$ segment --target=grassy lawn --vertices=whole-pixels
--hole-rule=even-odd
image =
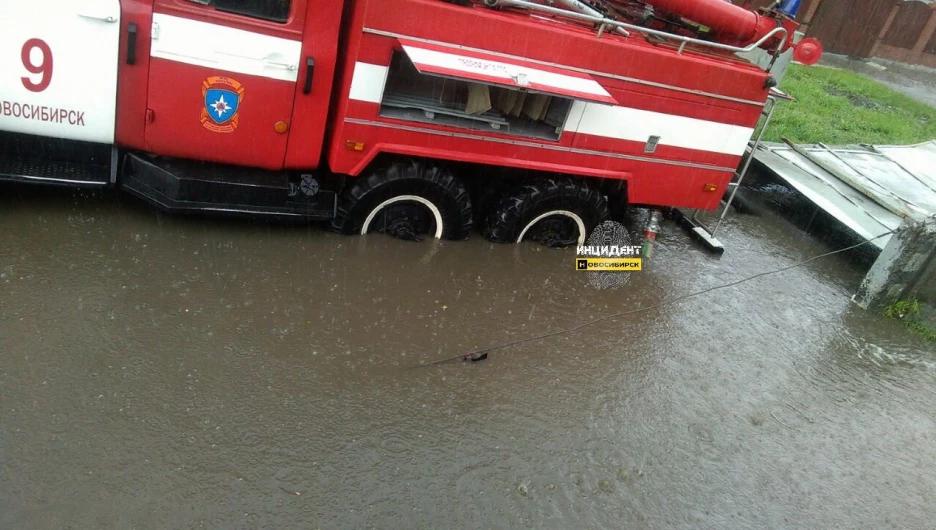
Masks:
[[[851,144],[856,143],[881,144],[912,144],[936,138],[936,108],[916,101],[879,83],[852,72],[817,66],[810,67],[791,65],[780,88],[796,98],[796,102],[781,102],[765,135],[765,140],[778,142],[783,136],[797,143]]]

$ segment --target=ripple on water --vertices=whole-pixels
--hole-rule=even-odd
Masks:
[[[412,440],[407,440],[398,433],[391,430],[385,430],[377,436],[379,436],[381,448],[389,455],[404,455],[411,451],[413,444]]]

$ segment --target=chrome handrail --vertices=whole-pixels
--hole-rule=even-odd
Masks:
[[[778,27],[770,31],[755,42],[743,47],[733,46],[674,34],[613,20],[605,17],[599,17],[555,7],[548,6],[525,0],[483,0],[484,4],[490,7],[503,6],[511,6],[535,10],[579,20],[593,22],[599,25],[598,34],[600,38],[606,26],[614,27],[669,39],[680,42],[677,53],[681,54],[688,43],[711,48],[739,53],[751,52],[778,35],[782,34],[781,40],[776,49],[778,51],[785,47],[789,34],[785,28]],[[771,68],[767,68],[768,73]]]

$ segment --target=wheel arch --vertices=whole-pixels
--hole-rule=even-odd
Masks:
[[[537,179],[563,177],[581,179],[591,183],[606,196],[613,216],[623,214],[631,202],[629,192],[629,180],[633,177],[633,173],[597,170],[572,166],[566,166],[543,168],[538,166],[532,167],[524,161],[509,160],[503,164],[491,164],[478,161],[475,156],[454,154],[448,151],[418,148],[394,144],[378,144],[349,172],[344,180],[344,186],[352,185],[356,179],[395,162],[407,160],[419,160],[443,167],[454,173],[465,185],[472,197],[476,220],[480,222],[486,217],[488,205],[482,195],[495,190],[502,192],[507,188]]]
[[[509,168],[563,175],[606,180],[628,180],[633,177],[633,173],[561,164],[556,164],[499,156],[480,156],[466,152],[399,144],[379,143],[372,147],[355,163],[347,168],[346,174],[355,177],[367,172],[372,166],[375,160],[389,156],[416,158],[440,164],[446,162],[463,163],[486,167]],[[336,170],[342,173],[340,163]]]

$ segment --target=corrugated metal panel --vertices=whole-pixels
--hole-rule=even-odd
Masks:
[[[936,140],[913,146],[852,146],[830,147],[819,145],[792,146],[772,143],[763,144],[754,157],[813,202],[862,237],[869,239],[896,228],[907,218],[920,219],[936,216]],[[882,249],[890,238],[885,236],[872,242]]]

